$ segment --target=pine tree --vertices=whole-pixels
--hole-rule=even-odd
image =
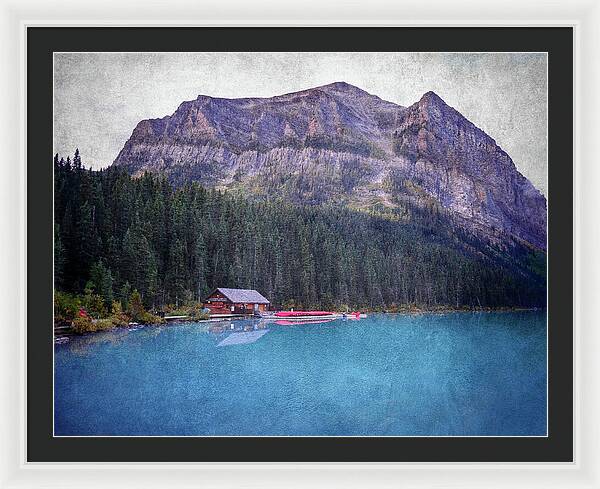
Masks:
[[[78,147],[75,151],[73,161],[73,167],[77,170],[81,170],[82,168],[82,163]]]
[[[114,298],[113,287],[113,277],[110,269],[106,267],[101,260],[100,260],[91,267],[90,274],[90,281],[94,286],[96,293],[102,297],[107,308],[111,307]]]
[[[144,316],[146,312],[143,303],[142,298],[140,294],[137,290],[134,290],[129,298],[127,311],[132,319],[135,321],[143,321]]]
[[[60,234],[60,228],[59,224],[55,224],[54,227],[54,282],[57,288],[62,289],[64,288],[64,271],[66,259],[64,246],[63,246]]]
[[[466,306],[545,305],[545,256],[518,244],[502,247],[482,242],[462,229],[438,208],[422,209],[403,201],[394,219],[354,211],[335,204],[309,205],[269,196],[261,200],[203,188],[196,183],[173,188],[165,178],[147,174],[134,179],[117,167],[98,172],[84,168],[77,150],[72,162],[54,155],[55,214],[54,241],[55,287],[60,290],[84,295],[87,284],[107,307],[114,296],[126,310],[133,289],[137,290],[143,306],[150,307],[202,298],[212,287],[227,286],[254,288],[266,294],[276,306],[382,308],[400,304]],[[300,189],[305,195],[327,191],[328,180],[337,176],[327,173],[316,187],[307,184]],[[303,172],[315,172],[314,167],[307,165]]]

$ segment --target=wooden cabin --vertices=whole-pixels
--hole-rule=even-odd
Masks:
[[[204,306],[210,310],[210,314],[253,314],[256,312],[262,312],[268,310],[270,302],[256,290],[250,289],[217,288],[208,296],[204,302]]]

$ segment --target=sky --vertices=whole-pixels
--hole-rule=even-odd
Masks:
[[[199,94],[227,98],[250,97],[269,97],[323,85],[337,81],[345,81],[381,98],[407,107],[417,101],[425,92],[432,90],[490,136],[510,155],[518,169],[543,193],[547,194],[547,55],[543,53],[308,53],[54,53],[54,152],[66,157],[79,147],[85,166],[97,169],[111,164],[138,122],[143,119],[163,117],[172,114],[182,101],[195,99]]]

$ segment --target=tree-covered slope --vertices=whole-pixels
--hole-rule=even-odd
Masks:
[[[106,299],[126,299],[133,288],[139,290],[147,307],[203,298],[208,291],[217,286],[256,288],[278,306],[314,307],[387,308],[404,304],[462,307],[539,306],[545,305],[545,253],[515,240],[482,239],[478,233],[469,232],[453,215],[439,206],[404,200],[400,209],[355,210],[329,201],[317,206],[275,196],[257,198],[205,188],[196,182],[173,187],[166,177],[147,174],[134,178],[118,167],[98,172],[84,169],[78,153],[72,161],[55,158],[55,280],[57,289],[81,293],[88,286]]]

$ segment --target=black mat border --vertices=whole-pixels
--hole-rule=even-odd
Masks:
[[[468,461],[473,462],[565,462],[573,460],[573,288],[572,284],[573,270],[573,30],[567,27],[470,28],[105,28],[29,27],[27,33],[27,436],[27,461],[32,462],[175,462],[250,461],[295,462],[299,461],[414,462]],[[62,51],[388,51],[549,52],[549,436],[540,438],[383,438],[292,438],[247,438],[112,438],[108,437],[60,438],[52,437],[52,236],[52,53]]]

